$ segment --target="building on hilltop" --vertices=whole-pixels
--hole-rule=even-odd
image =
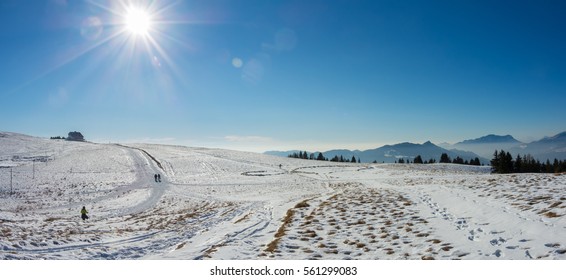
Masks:
[[[85,141],[84,136],[79,132],[75,131],[73,132],[69,132],[67,137],[66,140],[71,141]]]

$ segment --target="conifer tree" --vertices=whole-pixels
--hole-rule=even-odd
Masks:
[[[522,157],[518,154],[516,159],[515,162],[515,172],[520,172],[518,173],[524,172],[524,162]]]
[[[446,153],[442,153],[440,159],[440,161],[438,162],[443,163],[451,163],[451,159],[450,158]]]
[[[417,164],[423,164],[423,161],[421,156],[419,155],[417,155],[414,159],[414,163]]]
[[[499,163],[500,159],[499,158],[499,154],[497,150],[495,150],[494,155],[494,156],[490,162],[490,163],[492,167],[492,172],[495,173],[499,173]]]

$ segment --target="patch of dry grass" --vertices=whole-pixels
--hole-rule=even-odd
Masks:
[[[252,213],[249,213],[247,214],[241,218],[234,222],[234,224],[240,223],[241,222],[247,219],[248,219],[251,214]]]
[[[310,206],[307,202],[306,200],[304,201],[303,201],[297,204],[294,208],[306,208]]]
[[[561,215],[560,215],[554,212],[550,211],[547,212],[543,215],[549,218],[555,218],[563,216]]]
[[[268,247],[264,250],[271,253],[274,253],[277,248],[281,238],[285,235],[287,226],[292,222],[295,211],[293,209],[289,209],[287,212],[285,217],[284,217],[282,225],[279,228],[275,235],[275,239],[266,246]]]
[[[186,245],[186,242],[184,242],[180,244],[176,247],[175,251],[176,250],[178,250],[182,248]]]

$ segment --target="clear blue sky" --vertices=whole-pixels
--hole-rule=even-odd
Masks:
[[[520,140],[531,141],[566,130],[566,1],[409,1],[301,0],[279,1],[250,0],[148,1],[0,0],[0,130],[43,136],[66,135],[68,131],[79,130],[88,139],[98,141],[140,141],[261,151],[294,149],[323,150],[334,148],[367,149],[400,142],[455,142],[490,134],[511,134]],[[148,32],[138,36],[126,28],[126,10],[134,4],[145,10],[151,17]]]

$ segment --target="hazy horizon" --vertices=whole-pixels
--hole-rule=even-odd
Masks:
[[[257,140],[251,139],[241,139],[237,140],[231,139],[236,144],[224,146],[221,138],[216,141],[200,142],[188,139],[165,138],[138,138],[134,139],[104,138],[89,138],[88,135],[84,135],[87,141],[95,143],[140,143],[170,145],[177,145],[191,147],[216,148],[260,153],[281,151],[279,152],[294,151],[323,152],[331,150],[338,150],[342,149],[363,151],[382,147],[386,145],[393,145],[403,143],[407,143],[422,144],[429,141],[438,146],[445,144],[453,145],[461,141],[476,139],[488,135],[488,134],[468,139],[463,139],[453,142],[424,140],[426,141],[413,141],[409,139],[396,142],[384,142],[352,143],[348,144],[327,142],[323,143],[311,142],[287,143],[282,144],[267,140],[263,140],[265,146],[253,146],[253,141],[262,141],[261,139]],[[19,131],[3,131],[5,132],[18,133],[35,137],[47,138],[60,136],[65,138],[68,133],[63,133],[55,135],[37,135],[29,134]],[[517,140],[524,143],[528,143],[557,135],[562,132],[558,132],[552,135],[547,135],[525,141],[512,136]],[[502,134],[498,136],[503,136],[508,134]],[[269,143],[274,144],[269,147]]]
[[[428,1],[270,1],[254,0],[232,1],[84,1],[46,0],[30,3],[8,0],[0,2],[0,99],[3,105],[0,115],[0,130],[45,137],[64,136],[71,130],[81,131],[88,140],[103,142],[130,142],[139,139],[166,144],[212,147],[259,152],[281,150],[369,149],[402,142],[454,143],[491,134],[512,135],[523,143],[564,132],[564,105],[566,101],[566,37],[566,19],[562,14],[566,5],[563,1]]]

